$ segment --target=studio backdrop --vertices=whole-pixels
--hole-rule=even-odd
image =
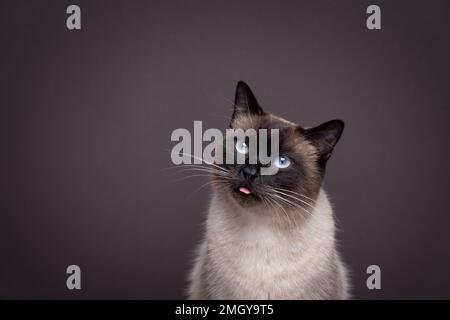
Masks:
[[[196,246],[202,239],[211,191],[204,176],[190,177],[175,169],[171,157],[173,131],[181,127],[193,132],[194,121],[202,121],[203,128],[227,129],[232,116],[236,83],[242,79],[251,87],[263,109],[310,128],[332,119],[342,119],[346,126],[329,162],[323,186],[333,207],[337,230],[337,247],[348,270],[351,297],[355,299],[407,299],[450,298],[450,195],[450,105],[450,30],[448,1],[246,1],[2,1],[0,5],[0,142],[0,298],[39,299],[184,299]],[[381,28],[369,28],[367,8],[375,4],[381,11]],[[81,289],[68,289],[69,266],[78,266],[81,273]],[[381,288],[370,288],[367,281],[371,274],[370,266],[379,266]],[[81,11],[79,26],[70,21],[69,5],[76,5]]]

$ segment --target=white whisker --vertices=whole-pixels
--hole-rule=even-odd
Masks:
[[[278,187],[274,188],[281,191],[283,191],[288,192],[294,194],[294,195],[298,195],[303,197],[313,202],[314,204],[316,201],[316,200],[309,197],[300,193],[290,190]]]

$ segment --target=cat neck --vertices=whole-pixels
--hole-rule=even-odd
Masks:
[[[286,239],[304,237],[310,237],[316,234],[326,234],[334,238],[334,224],[332,210],[327,196],[322,188],[318,194],[314,207],[307,215],[299,209],[295,209],[289,213],[289,217],[285,216],[282,212],[274,213],[273,208],[262,205],[246,208],[241,206],[233,200],[214,196],[211,201],[207,222],[207,232],[222,234],[227,237],[231,235],[237,238],[244,237],[240,239],[242,240],[249,236],[251,241],[254,236],[268,235],[275,237]]]

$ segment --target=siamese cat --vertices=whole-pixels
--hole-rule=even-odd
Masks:
[[[204,238],[199,246],[191,273],[188,294],[189,299],[348,299],[348,288],[346,270],[336,246],[333,210],[322,186],[327,162],[343,131],[344,123],[340,120],[333,120],[313,128],[306,128],[264,111],[260,106],[248,85],[240,80],[236,89],[234,110],[229,127],[235,129],[279,129],[279,156],[272,161],[279,168],[275,175],[261,175],[261,163],[251,164],[211,164],[208,168],[211,176],[212,195],[209,207]],[[238,153],[247,147],[245,141],[235,141]]]

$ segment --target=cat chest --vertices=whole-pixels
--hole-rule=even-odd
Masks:
[[[295,290],[299,283],[306,281],[306,273],[303,267],[301,254],[295,251],[282,249],[280,246],[266,245],[261,244],[246,247],[242,246],[233,249],[228,248],[227,252],[217,257],[216,261],[220,267],[220,277],[234,298],[247,297],[251,297],[255,299],[266,299],[270,298],[274,299],[278,297],[280,293],[285,294],[291,290]]]

